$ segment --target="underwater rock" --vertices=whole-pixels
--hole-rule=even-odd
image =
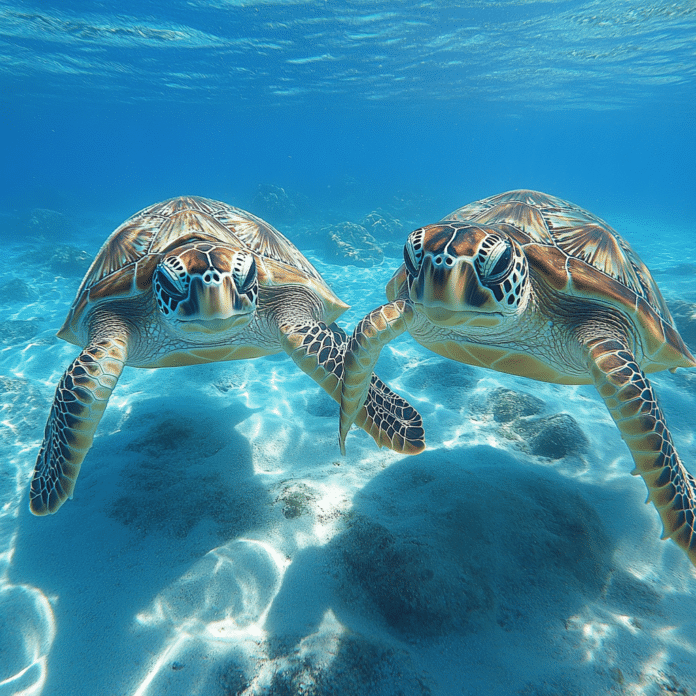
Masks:
[[[57,238],[63,235],[75,232],[75,224],[64,214],[54,210],[37,208],[31,211],[30,217],[27,226],[29,233],[35,237],[40,237]]]
[[[59,275],[81,277],[85,274],[91,263],[91,256],[85,251],[69,245],[58,245],[48,259],[48,265],[51,270]]]
[[[524,392],[519,392],[501,387],[489,392],[485,397],[482,403],[476,404],[476,410],[492,417],[496,422],[505,424],[522,417],[535,415],[543,411],[545,404],[543,400]]]
[[[27,252],[19,257],[20,261],[45,269],[53,273],[66,277],[83,277],[89,268],[92,258],[89,253],[72,245],[60,244],[47,246]]]
[[[0,285],[0,302],[6,303],[21,302],[26,303],[36,301],[40,296],[39,292],[32,287],[25,281],[19,278],[14,278]]]
[[[404,240],[407,232],[404,223],[389,213],[381,209],[377,209],[364,217],[360,224],[371,234],[376,238],[385,241],[399,241],[403,236]]]
[[[273,224],[291,222],[297,219],[301,212],[303,202],[297,194],[291,196],[284,188],[271,184],[259,184],[252,202],[252,209],[255,215],[269,219]]]
[[[224,373],[216,377],[211,386],[223,394],[230,392],[235,392],[241,389],[244,389],[246,385],[246,380],[244,376],[238,372],[231,372],[227,373]]]
[[[275,502],[283,504],[282,511],[286,519],[294,519],[307,513],[311,502],[315,500],[315,497],[308,486],[302,483],[295,483],[285,487]]]
[[[408,392],[419,395],[432,390],[438,395],[437,399],[446,407],[457,411],[466,400],[470,389],[475,381],[474,369],[467,365],[449,360],[436,358],[428,360],[419,364],[416,369],[406,369],[402,377],[402,383]]]
[[[361,224],[380,244],[385,254],[392,256],[401,257],[403,253],[404,245],[410,229],[401,221],[386,211],[379,209],[373,211],[362,219]]]
[[[221,668],[217,676],[217,680],[218,684],[221,689],[220,696],[241,696],[247,693],[247,690],[250,686],[250,679],[247,678],[242,668],[235,663],[231,663]]]
[[[27,342],[40,332],[39,322],[32,320],[7,320],[0,322],[0,344],[9,345],[14,345]]]
[[[536,419],[519,420],[512,425],[512,429],[525,439],[527,447],[531,454],[556,460],[570,455],[579,456],[588,450],[589,443],[587,438],[575,419],[568,414],[560,413]]]
[[[588,450],[589,441],[575,419],[568,414],[562,413],[540,417],[535,417],[545,409],[544,401],[530,394],[503,388],[497,388],[471,406],[474,411],[491,418],[500,425],[502,434],[509,439],[523,438],[522,449],[534,455],[554,459],[560,459],[569,455],[579,456]]]
[[[461,192],[457,195],[455,200],[441,192],[435,193],[420,187],[417,191],[410,188],[403,190],[397,190],[389,200],[382,200],[382,205],[386,204],[395,214],[398,218],[404,221],[409,232],[425,223],[441,219],[444,210],[453,210],[456,206],[458,200],[474,200],[475,196],[471,197],[471,192]]]
[[[351,222],[343,222],[321,228],[320,235],[323,239],[323,246],[322,250],[331,262],[342,265],[355,265],[363,267],[370,267],[382,262],[384,254],[374,237],[362,226]]]

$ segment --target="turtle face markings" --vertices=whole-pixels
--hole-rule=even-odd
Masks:
[[[166,254],[157,265],[153,277],[153,288],[158,308],[167,323],[180,332],[214,334],[244,327],[250,322],[257,308],[258,284],[256,264],[253,254],[245,250],[238,250],[225,245],[206,242],[196,242],[173,250]]]
[[[495,326],[508,317],[519,314],[525,308],[529,293],[529,276],[527,260],[521,247],[504,233],[493,228],[457,223],[439,223],[415,231],[409,236],[404,249],[404,262],[409,296],[417,311],[421,311],[431,322],[441,326]]]

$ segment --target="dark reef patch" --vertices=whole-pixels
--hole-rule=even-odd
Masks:
[[[569,414],[561,413],[544,416],[539,416],[545,409],[545,402],[533,395],[504,388],[497,388],[476,401],[472,406],[473,412],[491,419],[498,424],[501,434],[508,439],[519,442],[520,449],[534,455],[555,460],[570,456],[581,457],[590,448],[588,439],[575,419]]]
[[[409,638],[443,635],[455,631],[474,632],[497,625],[506,630],[520,630],[531,621],[561,619],[579,603],[600,595],[611,573],[612,545],[595,510],[560,475],[547,477],[506,467],[498,450],[482,447],[471,455],[481,463],[492,457],[489,469],[472,471],[428,468],[427,458],[394,466],[360,492],[349,528],[332,543],[336,564],[343,564],[346,577],[342,591],[347,604],[371,607],[392,631]],[[373,512],[368,516],[360,510],[366,505]]]
[[[144,534],[158,533],[177,538],[185,538],[198,523],[204,520],[211,520],[219,538],[233,538],[261,520],[261,516],[269,513],[260,502],[258,486],[251,472],[251,457],[247,443],[230,431],[219,430],[202,421],[164,413],[161,419],[153,423],[144,434],[127,445],[124,452],[131,457],[121,474],[122,492],[110,505],[108,513],[111,518]],[[222,464],[219,459],[223,448],[230,453]]]

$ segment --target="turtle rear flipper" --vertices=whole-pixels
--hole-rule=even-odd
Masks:
[[[366,399],[359,406],[353,422],[370,434],[379,446],[385,446],[399,453],[416,454],[426,448],[422,419],[418,411],[370,371]],[[281,327],[281,343],[294,362],[323,388],[334,400],[340,403],[344,373],[344,360],[348,344],[348,338],[345,332],[334,323],[329,326],[321,322],[314,321],[301,325],[286,325]]]
[[[104,338],[89,344],[72,363],[59,382],[45,430],[44,437],[36,463],[30,490],[30,511],[36,515],[54,514],[67,499],[71,498],[83,459],[91,446],[96,429],[123,368],[127,353],[126,341],[120,338]]]
[[[652,502],[660,515],[663,525],[663,539],[672,538],[686,553],[696,566],[696,481],[683,465],[674,447],[671,436],[651,385],[626,345],[621,341],[604,337],[588,343],[590,367],[597,388],[630,450],[636,466],[632,473],[642,477],[649,491],[647,502]]]

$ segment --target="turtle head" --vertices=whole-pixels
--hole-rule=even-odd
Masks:
[[[256,309],[258,293],[257,269],[254,257],[250,252],[213,242],[198,241],[184,245],[165,253],[155,268],[152,285],[158,307],[165,320],[179,332],[186,334],[194,333],[214,336],[244,327],[250,322]]]
[[[404,259],[409,297],[417,310],[426,316],[428,320],[439,326],[495,327],[523,310],[529,296],[529,276],[526,256],[518,243],[499,229],[470,223],[444,222],[418,229],[409,235],[404,250]]]

